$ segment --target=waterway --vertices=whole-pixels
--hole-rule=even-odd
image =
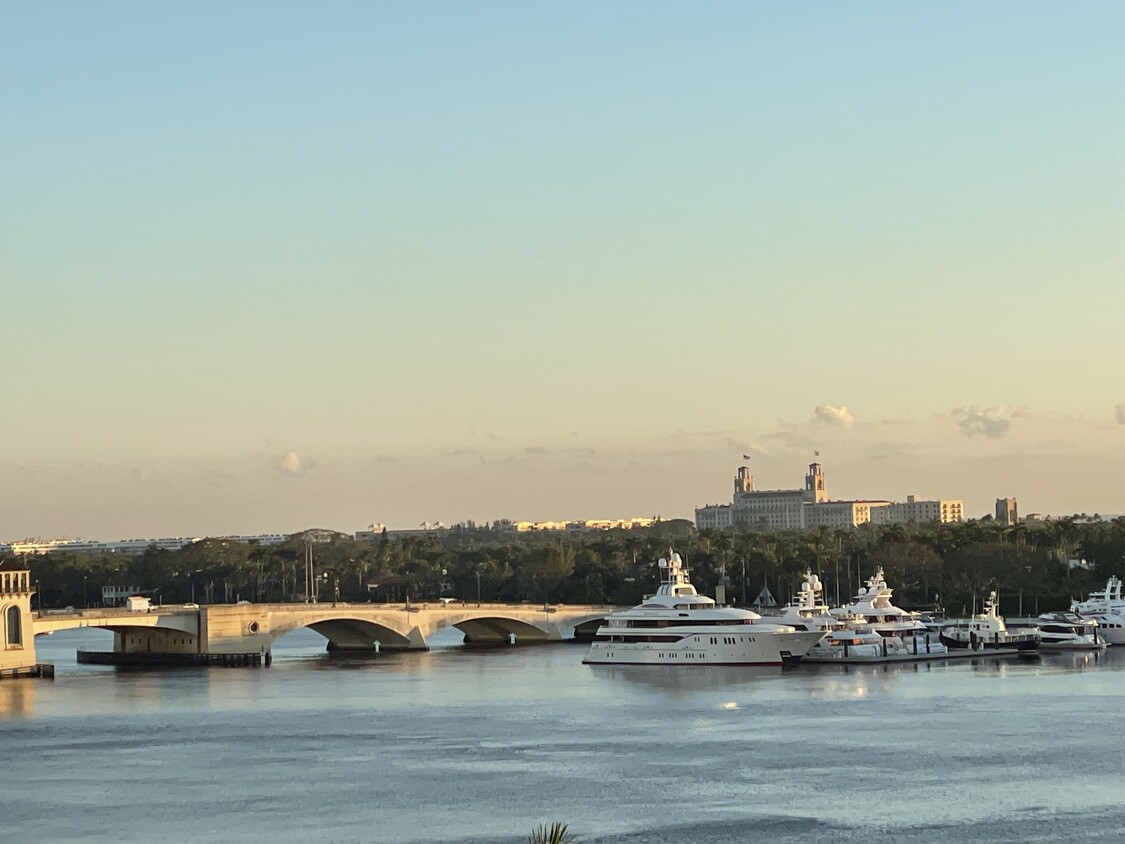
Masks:
[[[440,638],[431,652],[343,660],[326,657],[320,636],[301,630],[278,642],[272,668],[135,671],[75,664],[76,648],[108,649],[110,637],[102,631],[72,631],[38,639],[40,658],[58,665],[55,681],[0,681],[0,839],[13,841],[468,842],[522,842],[535,824],[559,819],[588,844],[718,844],[724,842],[1124,841],[1125,647],[1098,655],[1053,655],[1031,663],[1022,661],[796,669],[583,666],[581,646],[567,645],[468,651]]]

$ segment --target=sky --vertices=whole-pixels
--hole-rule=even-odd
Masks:
[[[244,534],[462,520],[692,517],[696,505],[729,501],[734,471],[747,453],[760,489],[797,487],[817,450],[832,498],[963,498],[970,516],[991,512],[995,497],[1016,496],[1022,513],[1125,513],[1125,50],[1125,6],[1116,2],[645,3],[11,3],[0,6],[0,337],[0,539]]]

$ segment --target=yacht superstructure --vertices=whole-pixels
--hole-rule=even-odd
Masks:
[[[1104,590],[1096,590],[1091,592],[1087,600],[1073,603],[1071,609],[1084,619],[1093,619],[1097,621],[1100,638],[1109,644],[1125,644],[1125,601],[1122,597],[1122,581],[1114,574],[1109,579]]]
[[[678,553],[671,553],[669,558],[658,561],[662,581],[657,593],[646,598],[640,605],[611,614],[599,629],[584,662],[591,664],[674,665],[777,665],[797,661],[824,636],[824,632],[800,630],[748,610],[717,605],[711,598],[698,594]]]
[[[842,620],[859,616],[883,636],[900,637],[924,637],[930,632],[918,613],[909,612],[896,606],[892,602],[893,590],[887,585],[883,568],[878,566],[873,576],[866,581],[866,586],[860,586],[857,593],[850,603],[842,607],[831,610],[832,616]]]

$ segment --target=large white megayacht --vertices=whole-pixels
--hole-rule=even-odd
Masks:
[[[709,597],[698,594],[678,553],[672,553],[669,559],[659,559],[661,584],[656,594],[648,597],[638,606],[611,614],[599,629],[584,662],[591,664],[644,665],[776,665],[797,661],[824,636],[824,631],[806,631],[767,620],[749,610],[719,606]]]
[[[1109,579],[1105,589],[1092,591],[1086,601],[1072,603],[1071,610],[1085,619],[1097,620],[1100,637],[1109,644],[1116,645],[1125,644],[1125,601],[1122,597],[1122,581],[1114,574]]]

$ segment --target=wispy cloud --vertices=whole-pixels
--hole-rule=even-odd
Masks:
[[[1118,425],[1125,425],[1125,403],[1118,403],[1115,408],[1115,418]]]
[[[1002,438],[1010,431],[1012,418],[1027,418],[1028,414],[1024,409],[1013,409],[1004,405],[983,408],[973,406],[966,408],[955,408],[952,412],[952,418],[966,436],[982,436],[993,439]]]

